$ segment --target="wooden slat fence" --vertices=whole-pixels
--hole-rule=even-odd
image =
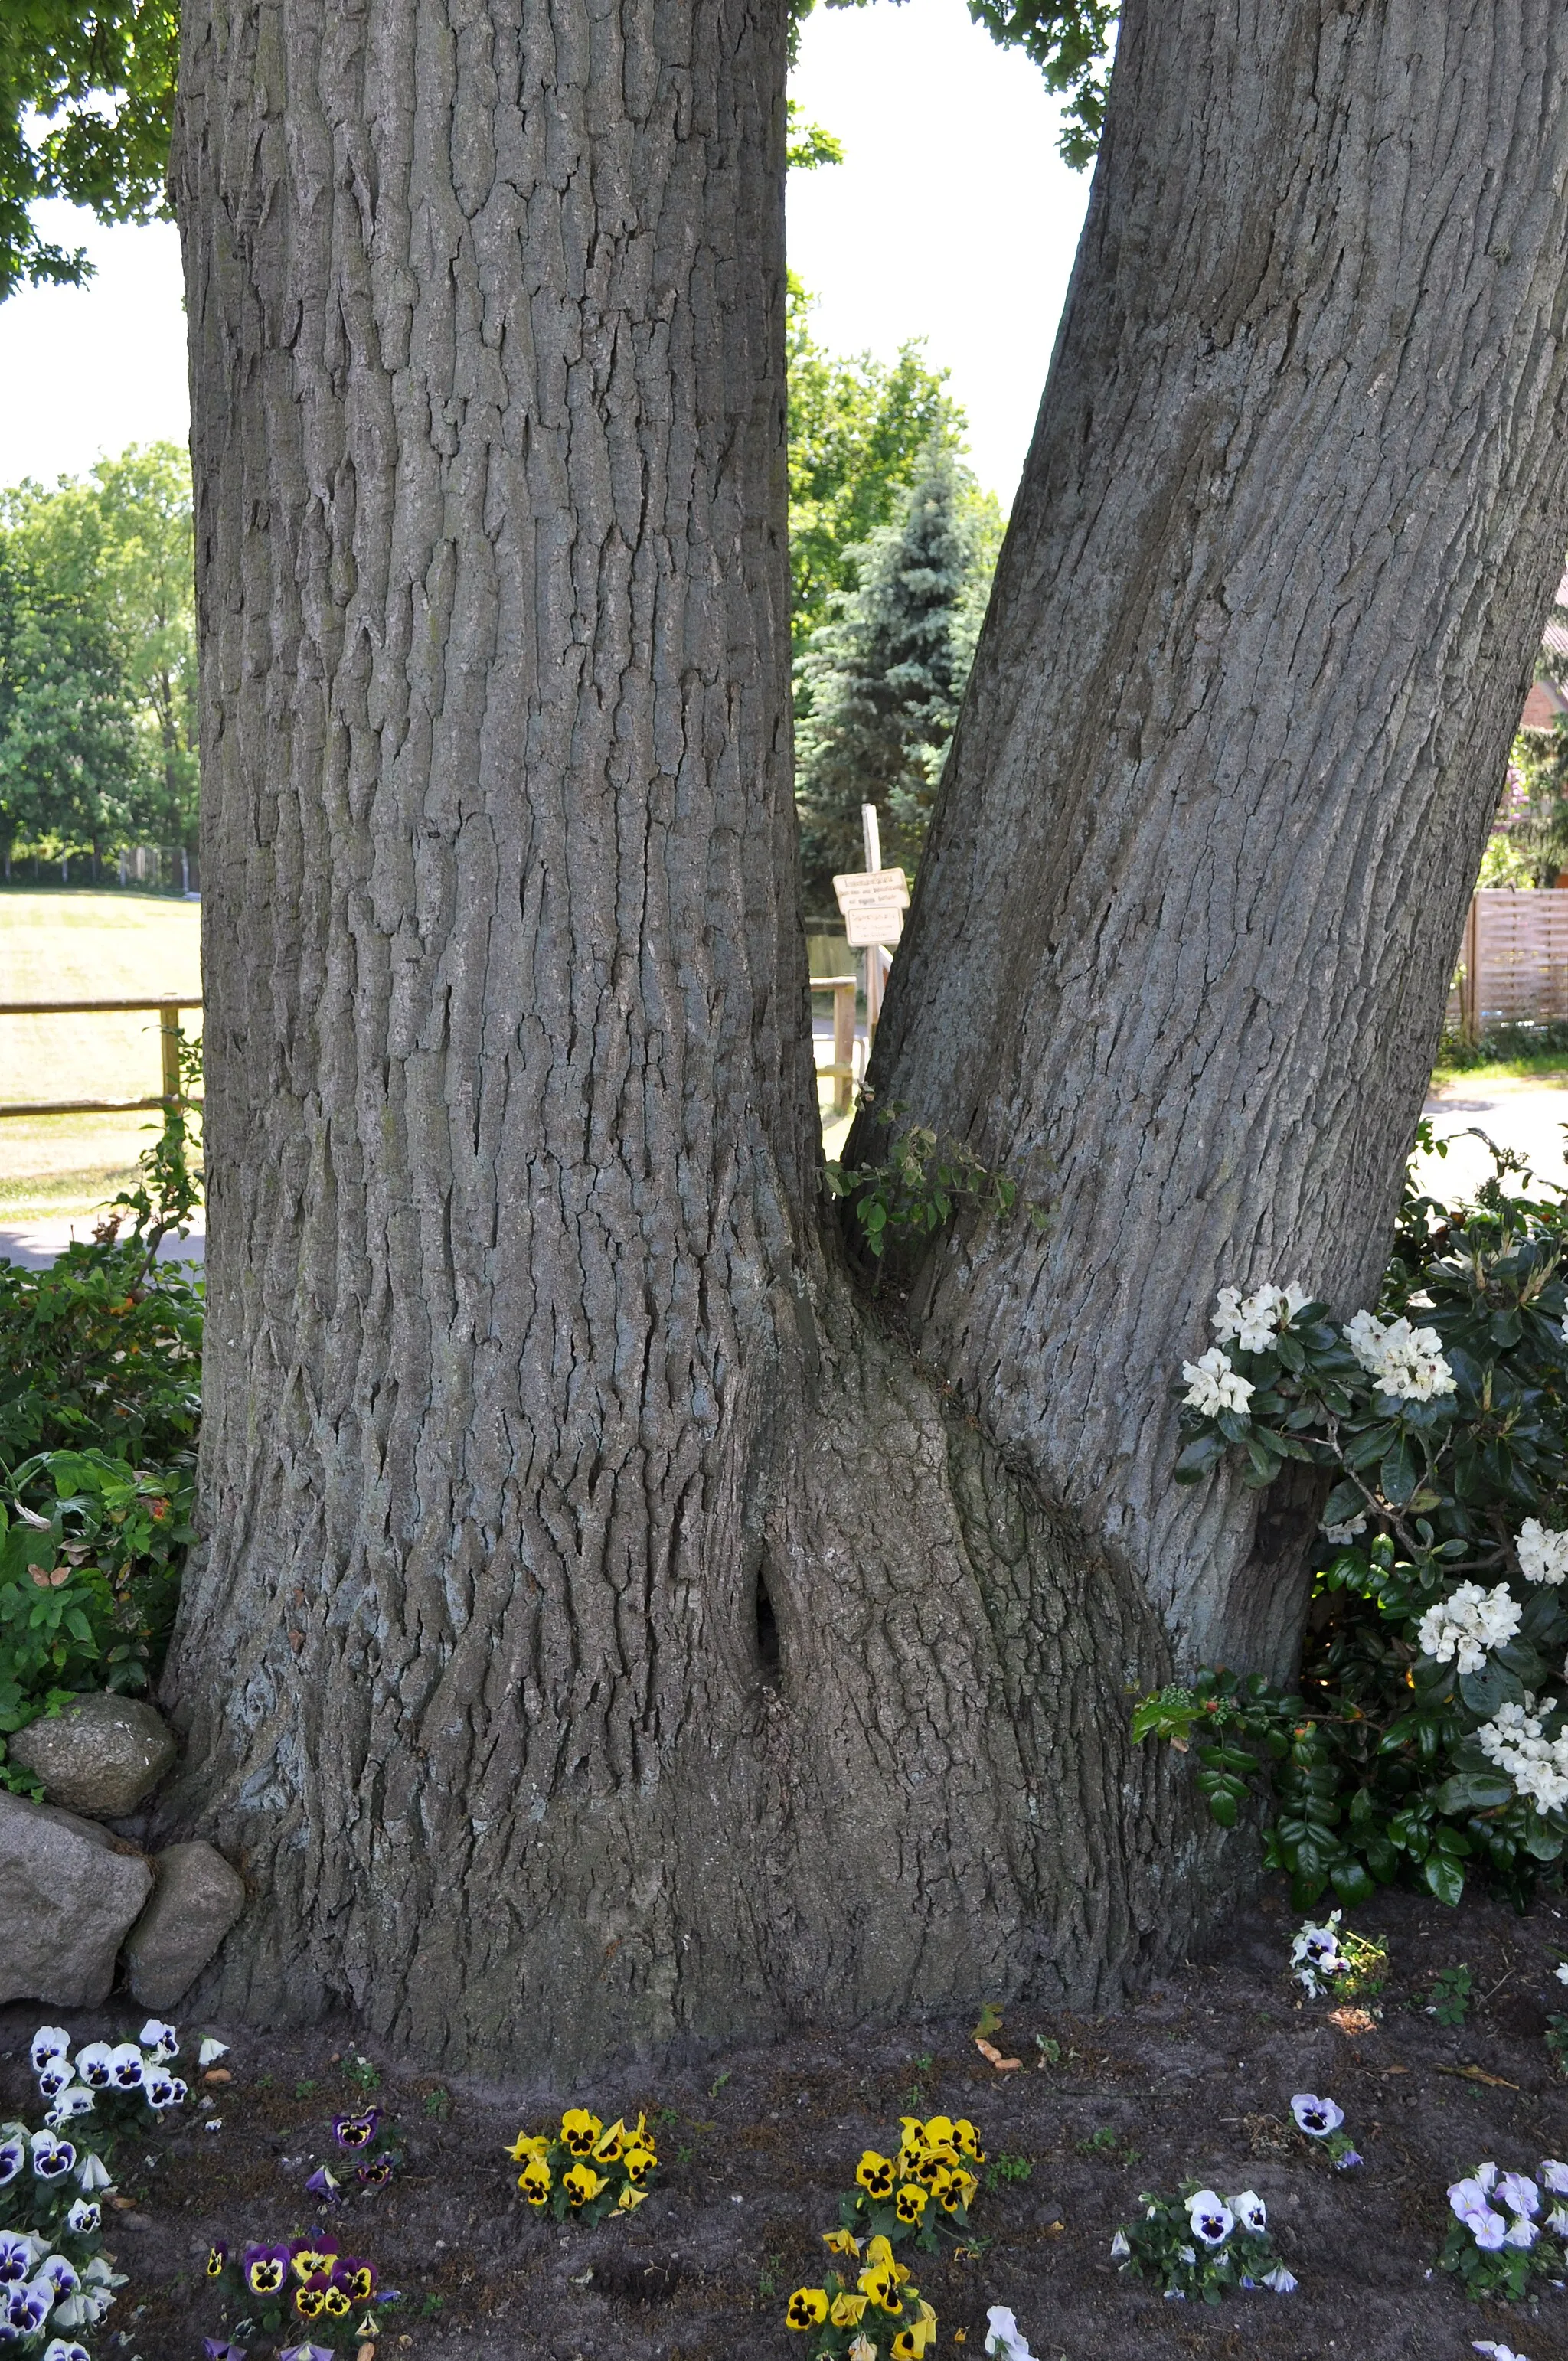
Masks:
[[[1474,895],[1463,938],[1460,972],[1449,1003],[1449,1023],[1471,1039],[1496,1025],[1568,1019],[1568,889],[1484,889]]]

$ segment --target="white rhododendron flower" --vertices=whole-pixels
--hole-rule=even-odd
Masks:
[[[1556,1587],[1568,1578],[1568,1532],[1556,1532],[1544,1528],[1536,1518],[1529,1518],[1521,1526],[1518,1536],[1517,1546],[1520,1568],[1526,1579]]]
[[[1232,1410],[1245,1414],[1254,1389],[1249,1381],[1235,1372],[1228,1356],[1216,1346],[1202,1355],[1197,1362],[1183,1363],[1182,1377],[1190,1388],[1183,1400],[1205,1416],[1215,1416],[1223,1410]]]
[[[1512,1778],[1519,1794],[1544,1812],[1557,1808],[1568,1800],[1568,1731],[1552,1741],[1541,1736],[1542,1722],[1529,1710],[1534,1700],[1527,1695],[1526,1705],[1506,1704],[1475,1734],[1477,1742],[1487,1760]]]
[[[1216,1309],[1211,1323],[1221,1345],[1235,1341],[1243,1351],[1261,1353],[1271,1348],[1277,1334],[1311,1300],[1305,1290],[1293,1281],[1282,1290],[1267,1282],[1245,1298],[1237,1288],[1222,1288],[1216,1298]]]
[[[1412,1329],[1408,1320],[1400,1318],[1389,1323],[1379,1322],[1370,1312],[1359,1312],[1343,1332],[1354,1356],[1384,1394],[1398,1399],[1422,1400],[1455,1391],[1455,1379],[1443,1355],[1438,1332],[1429,1328]]]
[[[1442,1662],[1454,1661],[1461,1675],[1482,1670],[1489,1652],[1505,1644],[1519,1630],[1523,1611],[1505,1584],[1497,1585],[1488,1595],[1475,1583],[1461,1583],[1451,1596],[1428,1609],[1418,1625],[1418,1642],[1423,1654]]]
[[[1339,1523],[1321,1525],[1320,1530],[1331,1545],[1343,1546],[1366,1532],[1367,1521],[1365,1513],[1362,1511],[1350,1521]]]

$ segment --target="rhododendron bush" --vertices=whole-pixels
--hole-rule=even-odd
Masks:
[[[1518,1159],[1495,1150],[1497,1171],[1473,1203],[1453,1210],[1408,1192],[1378,1306],[1337,1312],[1295,1281],[1223,1289],[1211,1317],[1213,1343],[1182,1366],[1179,1483],[1199,1483],[1229,1456],[1250,1486],[1267,1487],[1291,1461],[1324,1470],[1325,1487],[1299,1687],[1288,1691],[1220,1669],[1147,1698],[1137,1709],[1135,1730],[1196,1749],[1199,1780],[1218,1819],[1232,1826],[1251,1784],[1262,1774],[1275,1806],[1265,1839],[1269,1864],[1288,1871],[1303,1906],[1331,1887],[1349,1904],[1401,1877],[1455,1903],[1469,1872],[1482,1869],[1519,1899],[1568,1846],[1568,1207],[1560,1190],[1535,1191]]]

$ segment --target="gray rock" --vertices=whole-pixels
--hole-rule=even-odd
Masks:
[[[170,1846],[153,1857],[154,1892],[126,1941],[125,1955],[130,1989],[137,2003],[156,2011],[172,2008],[208,1963],[245,1906],[246,1894],[242,1878],[213,1846],[200,1840]]]
[[[107,1693],[91,1693],[71,1702],[59,1716],[38,1719],[8,1741],[9,1755],[41,1780],[47,1800],[72,1811],[111,1817],[129,1812],[151,1792],[175,1763],[178,1747],[157,1709],[142,1700]]]
[[[123,1937],[142,1911],[153,1884],[153,1870],[145,1856],[120,1847],[104,1829],[62,1810],[38,1806],[0,1789],[0,2003],[27,1998],[59,2006],[96,2006],[105,1999],[113,1983],[116,1953]]]

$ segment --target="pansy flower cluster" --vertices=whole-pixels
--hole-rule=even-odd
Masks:
[[[901,2117],[901,2145],[894,2157],[868,2147],[862,2154],[856,2170],[857,2189],[840,2198],[840,2228],[865,2236],[883,2236],[894,2245],[911,2236],[926,2250],[936,2250],[938,2229],[960,2238],[967,2234],[969,2205],[979,2186],[975,2168],[986,2161],[973,2125],[967,2119],[936,2115],[924,2120],[912,2116]]]
[[[77,2332],[94,2328],[104,2319],[124,2279],[103,2249],[100,2193],[112,2184],[101,2158],[46,2125],[34,2130],[16,2121],[0,2124],[0,2350],[50,2361],[86,2361]]]
[[[157,2019],[148,2020],[136,2041],[85,2043],[72,2052],[71,2036],[62,2027],[41,2026],[32,2039],[30,2057],[41,2097],[46,2104],[45,2127],[61,2135],[89,2116],[93,2137],[104,2147],[112,2147],[116,2132],[157,2119],[183,2105],[189,2094],[187,2083],[171,2070],[180,2047],[176,2028]]]
[[[914,2284],[908,2268],[896,2261],[889,2236],[874,2234],[861,2245],[848,2228],[823,2235],[828,2247],[861,2265],[851,2285],[838,2271],[828,2275],[825,2286],[797,2288],[790,2296],[784,2315],[787,2328],[809,2335],[811,2361],[844,2356],[846,2361],[921,2361],[937,2338],[937,2314]]]
[[[372,2263],[340,2252],[336,2243],[318,2232],[282,2243],[250,2243],[234,2253],[225,2242],[215,2242],[207,2254],[205,2276],[238,2306],[236,2335],[254,2326],[288,2340],[278,2361],[322,2361],[340,2348],[375,2339],[380,2333],[379,2312],[400,2300],[397,2291],[380,2287]],[[205,2341],[209,2361],[244,2349],[220,2337]]]
[[[1145,2191],[1140,2198],[1142,2217],[1117,2230],[1109,2252],[1124,2272],[1156,2280],[1168,2299],[1180,2301],[1195,2298],[1216,2305],[1226,2293],[1265,2288],[1277,2294],[1290,2294],[1298,2284],[1271,2243],[1263,2198],[1250,2189],[1223,2199],[1215,2190],[1189,2180],[1177,2200]]]
[[[1447,2195],[1453,2220],[1439,2260],[1441,2268],[1456,2275],[1471,2299],[1497,2296],[1517,2301],[1523,2296],[1533,2275],[1562,2279],[1568,2252],[1568,2163],[1551,2158],[1541,2161],[1534,2178],[1501,2169],[1489,2160],[1449,2187]]]
[[[368,2194],[387,2186],[404,2159],[391,2119],[378,2107],[371,2104],[360,2112],[340,2114],[333,2119],[332,2131],[337,2155],[337,2169],[323,2164],[312,2173],[305,2184],[307,2191],[331,2203],[340,2202],[348,2186]]]
[[[631,2128],[620,2118],[607,2126],[589,2109],[575,2108],[565,2112],[556,2134],[521,2134],[505,2153],[522,2167],[517,2184],[531,2204],[564,2220],[569,2214],[593,2224],[610,2213],[630,2213],[644,2201],[658,2158],[642,2114]]]

